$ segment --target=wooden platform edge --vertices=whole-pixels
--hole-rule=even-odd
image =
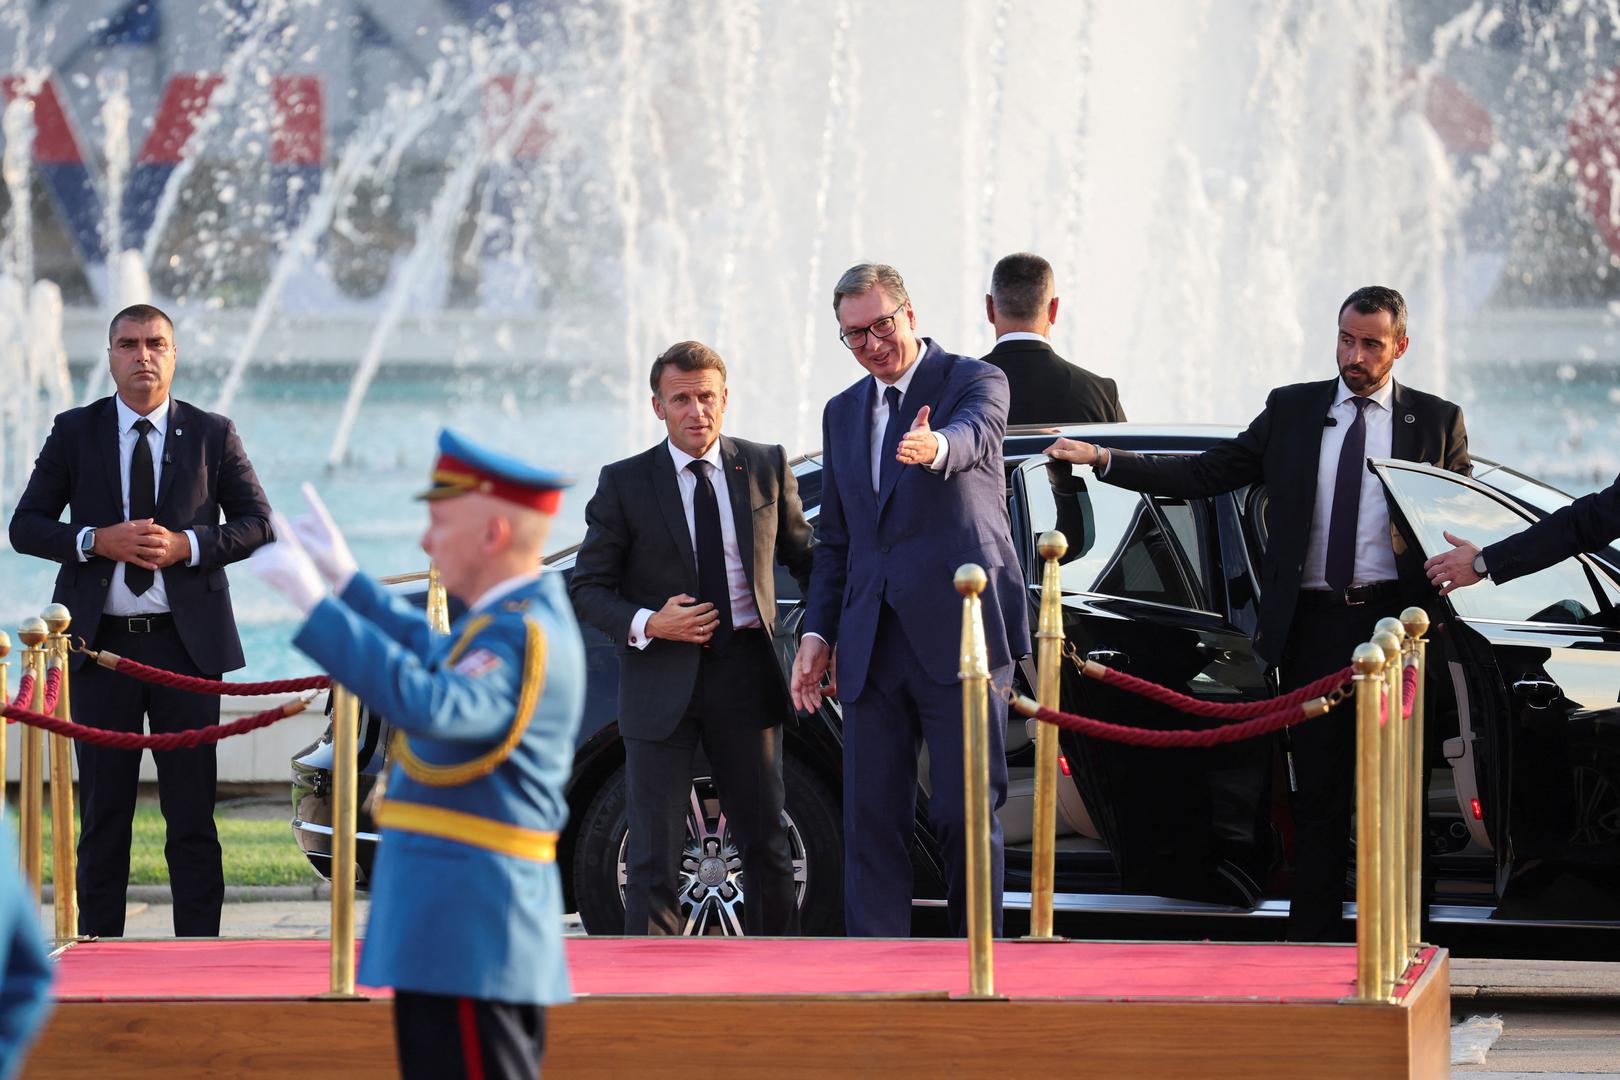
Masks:
[[[1122,1078],[1300,1080],[1351,1075],[1440,1080],[1449,1073],[1449,957],[1441,950],[1400,1004],[1367,1006],[1319,1003],[1055,1000],[976,1001],[892,998],[590,997],[548,1012],[547,1078],[663,1074],[673,1062],[714,1060],[736,1075],[925,1077],[1087,1074]],[[394,1078],[390,1000],[306,1001],[68,1002],[58,1004],[23,1073],[24,1078],[103,1075],[140,1080],[178,1080],[186,1076]]]

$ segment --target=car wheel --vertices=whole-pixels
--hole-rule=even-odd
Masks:
[[[841,934],[843,881],[841,811],[834,795],[815,773],[791,757],[784,758],[785,810],[802,930],[807,935]],[[685,934],[743,935],[745,894],[740,856],[726,826],[713,781],[707,777],[695,777],[686,815],[686,844],[680,860],[681,879],[677,892]],[[587,805],[578,830],[574,858],[574,892],[581,921],[589,934],[622,934],[628,829],[624,768],[616,769]]]

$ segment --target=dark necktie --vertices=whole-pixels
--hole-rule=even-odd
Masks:
[[[1356,407],[1356,415],[1345,434],[1337,467],[1329,524],[1324,575],[1330,589],[1338,593],[1350,586],[1353,580],[1360,494],[1366,459],[1365,407],[1370,403],[1368,398],[1354,397],[1347,399]]]
[[[131,457],[129,483],[129,520],[149,518],[154,516],[155,496],[153,460],[148,435],[155,427],[148,419],[140,418],[133,424],[138,436]],[[152,585],[154,576],[152,571],[128,562],[125,566],[125,583],[133,595],[140,596]]]
[[[729,641],[733,627],[730,605],[729,584],[726,566],[722,532],[716,492],[704,461],[695,459],[686,466],[696,479],[694,499],[694,529],[696,541],[696,560],[699,578],[699,599],[714,605],[720,619],[708,644],[713,648],[722,649]]]
[[[896,457],[899,442],[902,437],[900,411],[901,393],[896,387],[890,386],[883,391],[888,408],[888,417],[885,427],[880,452],[880,491],[889,486],[894,476],[900,470],[901,466]]]

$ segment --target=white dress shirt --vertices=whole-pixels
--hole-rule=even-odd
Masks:
[[[998,336],[995,343],[996,347],[1005,342],[1018,341],[1033,341],[1050,344],[1049,339],[1046,335],[1025,331],[1012,331]]]
[[[137,616],[164,613],[170,611],[162,570],[155,572],[151,586],[138,597],[130,591],[125,581],[126,563],[116,562],[104,609],[105,613],[120,616]],[[120,396],[114,395],[118,419],[119,445],[119,470],[124,521],[130,520],[130,492],[129,475],[138,433],[133,426],[142,416],[129,407]],[[169,402],[167,398],[145,416],[154,426],[146,436],[152,459],[154,498],[160,487],[169,417]],[[197,566],[200,554],[199,543],[193,530],[184,530],[190,546],[189,566]],[[79,533],[79,561],[88,561],[82,546],[84,535],[90,530],[88,526]]]
[[[762,625],[756,601],[741,559],[727,477],[722,468],[719,443],[717,439],[701,459],[692,457],[667,440],[666,445],[674,464],[689,536],[695,557],[697,547],[694,506],[697,478],[687,466],[693,461],[703,460],[715,494],[720,519],[733,629],[757,628]],[[655,612],[644,608],[638,611],[631,624],[628,643],[637,649],[645,649],[652,639],[646,632],[646,624]]]
[[[1337,421],[1336,426],[1324,426],[1321,439],[1317,489],[1301,581],[1303,589],[1328,589],[1325,577],[1326,552],[1340,453],[1348,430],[1355,417],[1357,407],[1349,403],[1353,394],[1340,378],[1330,416]],[[1363,468],[1360,492],[1352,585],[1394,580],[1398,574],[1390,536],[1388,506],[1382,484]],[[1388,458],[1392,452],[1393,417],[1392,413],[1393,379],[1368,396],[1369,404],[1363,407],[1366,458]]]
[[[882,443],[889,415],[885,392],[889,385],[893,385],[901,394],[900,408],[904,410],[906,393],[927,347],[926,339],[918,339],[918,357],[893,384],[885,384],[873,376],[870,381],[873,387],[873,404],[871,410],[871,480],[874,493],[880,490],[883,453]],[[930,471],[939,472],[944,469],[949,447],[945,436],[935,429],[934,434],[938,441],[937,452],[932,462],[924,467]]]

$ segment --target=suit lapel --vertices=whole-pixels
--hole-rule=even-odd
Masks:
[[[665,442],[649,450],[649,463],[654,494],[677,550],[683,556],[683,565],[695,591],[697,574],[694,552],[676,476],[674,463]]]
[[[110,488],[112,503],[116,513],[122,517],[124,501],[119,448],[119,416],[115,397],[109,397],[106,401],[102,416],[98,418],[96,429],[96,452],[102,463]]]
[[[907,389],[902,398],[900,419],[902,435],[909,429],[924,404],[936,404],[933,400],[943,382],[945,364],[935,356],[938,347],[929,342],[922,346],[924,350],[916,362],[916,370]],[[878,494],[877,506],[880,513],[902,477],[910,466],[904,466],[890,473]],[[930,423],[933,427],[938,419],[931,411]]]
[[[755,502],[752,478],[747,461],[733,440],[721,436],[721,467],[725,475],[731,506],[739,557],[751,588],[754,584],[754,530],[752,526],[752,508]]]
[[[190,449],[192,445],[200,445],[195,438],[195,432],[188,432],[184,417],[187,410],[180,402],[171,398],[165,436],[155,508],[162,508],[174,482],[175,474],[184,470],[195,476],[197,472],[191,461]]]
[[[1424,425],[1417,423],[1415,403],[1398,382],[1394,382],[1391,403],[1391,421],[1392,427],[1391,456],[1398,459],[1414,461],[1425,461],[1421,444]]]

